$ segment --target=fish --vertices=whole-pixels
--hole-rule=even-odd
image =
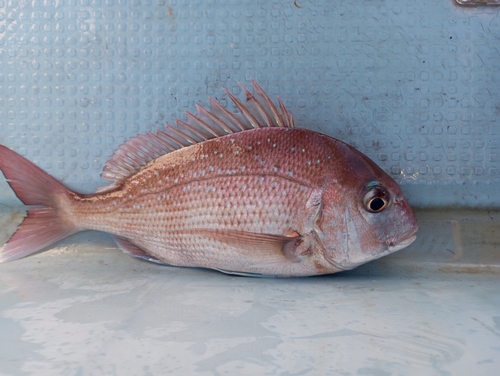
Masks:
[[[0,168],[14,192],[26,207],[27,215],[0,252],[0,262],[12,261],[46,249],[58,241],[80,231],[93,230],[111,233],[120,249],[134,257],[156,263],[174,266],[208,268],[230,274],[256,276],[297,277],[330,274],[351,269],[406,247],[416,239],[417,220],[399,185],[367,156],[344,142],[313,130],[296,128],[293,115],[279,98],[277,106],[253,79],[251,92],[242,85],[245,101],[225,90],[237,110],[232,112],[211,97],[209,110],[197,105],[196,115],[186,111],[186,120],[176,119],[176,127],[166,124],[165,130],[134,136],[116,150],[103,169],[101,176],[112,183],[90,194],[72,191],[28,160],[5,146],[0,146]]]

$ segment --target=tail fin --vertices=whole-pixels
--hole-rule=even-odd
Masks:
[[[58,209],[71,192],[55,179],[20,155],[0,144],[0,169],[17,196],[26,206],[36,206],[36,208],[28,208],[26,217],[14,234],[0,251],[0,263],[15,260],[32,254],[78,231],[73,225],[61,217],[62,211]]]

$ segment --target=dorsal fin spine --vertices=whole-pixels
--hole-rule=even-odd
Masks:
[[[196,144],[197,142],[183,132],[171,126],[169,126],[169,130],[174,133],[180,137],[185,139],[188,143],[192,144]]]
[[[154,139],[158,142],[158,153],[161,155],[165,154],[165,150],[167,149],[171,151],[175,149],[173,149],[171,148],[156,135],[153,135]]]
[[[226,93],[231,99],[235,104],[241,112],[249,121],[253,128],[259,128],[259,125],[256,119],[237,98],[228,91],[228,90],[224,89]]]
[[[274,123],[272,118],[267,113],[264,108],[256,99],[252,93],[250,92],[240,83],[240,85],[245,92],[247,100],[247,102],[251,102],[257,109],[259,113],[263,118],[265,120],[264,123],[269,127],[275,126],[275,123]]]
[[[234,133],[233,130],[218,117],[214,114],[212,112],[206,111],[206,110],[202,108],[204,112],[203,115],[207,116],[208,117],[215,123],[224,130],[227,134],[231,134]],[[214,99],[210,98],[211,101],[214,101],[212,100]]]
[[[129,140],[116,150],[103,169],[102,177],[116,182],[110,186],[101,188],[100,192],[117,186],[121,180],[134,174],[148,163],[157,158],[172,151],[214,138],[252,129],[266,127],[281,127],[294,128],[294,122],[293,115],[286,108],[282,100],[278,97],[279,107],[275,105],[259,85],[252,79],[252,83],[254,90],[254,95],[240,84],[246,96],[246,104],[241,103],[235,96],[225,89],[224,90],[227,95],[233,102],[240,112],[239,116],[231,112],[213,98],[209,98],[210,106],[210,111],[196,104],[197,114],[186,112],[186,121],[176,119],[176,128],[167,124],[164,131],[159,130],[154,134],[149,132],[143,135],[139,135]]]
[[[172,140],[180,146],[175,149],[181,148],[187,146],[189,146],[190,142],[183,136],[179,136],[178,131],[173,127],[169,124],[167,124],[165,128],[168,133],[164,132],[163,133]]]
[[[254,87],[256,93],[264,99],[269,107],[272,113],[275,123],[278,127],[284,127],[285,125],[283,124],[282,117],[279,113],[275,105],[265,93],[258,83],[253,79],[251,81]]]
[[[210,98],[210,103],[211,107],[215,108],[217,112],[218,111],[221,112],[226,116],[238,126],[239,130],[243,131],[247,129],[243,123],[232,113],[225,108],[218,102],[212,98]]]
[[[170,136],[165,132],[158,130],[157,133],[157,137],[159,138],[165,143],[173,150],[175,150],[184,145],[181,144]],[[166,129],[168,130],[170,126],[167,123]],[[175,145],[177,144],[178,146]]]
[[[177,119],[175,120],[178,127],[180,127],[178,126],[184,127],[194,134],[199,137],[202,141],[206,139],[206,136],[205,136],[199,131],[187,123],[181,120]],[[186,116],[188,116],[188,114],[186,111]]]
[[[157,148],[159,153],[165,154],[165,150],[168,149],[166,150],[172,151],[176,149],[174,148],[159,137],[158,134],[151,134],[151,138],[155,140],[157,144]]]
[[[192,119],[199,123],[199,124],[211,134],[215,137],[217,137],[219,136],[216,131],[216,130],[212,128],[209,124],[205,122],[198,117],[192,114],[190,114]],[[201,106],[197,105],[196,106],[197,112],[200,114],[202,114],[204,110]]]
[[[281,98],[278,97],[278,101],[283,115],[285,118],[286,122],[285,126],[289,128],[294,128],[294,121],[293,117],[291,113],[289,113],[281,99]]]

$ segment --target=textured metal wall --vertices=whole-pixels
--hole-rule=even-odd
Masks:
[[[372,158],[401,183],[412,204],[420,206],[439,205],[500,206],[500,19],[497,7],[462,8],[450,0],[398,1],[347,1],[191,0],[108,0],[14,1],[0,1],[0,143],[13,148],[73,188],[88,192],[105,183],[98,175],[111,153],[129,137],[162,127],[198,103],[206,105],[208,95],[228,103],[220,88],[224,86],[234,93],[241,93],[236,81],[247,83],[253,76],[272,97],[279,95],[295,115],[298,126],[321,131],[350,143]]]

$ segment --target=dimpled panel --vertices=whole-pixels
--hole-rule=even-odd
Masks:
[[[0,143],[13,148],[71,187],[83,191],[91,191],[104,183],[99,175],[106,161],[115,149],[131,136],[160,128],[199,103],[206,106],[208,94],[228,104],[221,86],[241,95],[237,81],[247,84],[253,76],[272,97],[279,95],[296,116],[296,125],[320,131],[350,143],[372,158],[400,183],[414,205],[455,205],[484,206],[499,205],[500,155],[500,19],[495,7],[462,8],[450,1],[344,1],[195,0],[84,0],[0,1]]]

